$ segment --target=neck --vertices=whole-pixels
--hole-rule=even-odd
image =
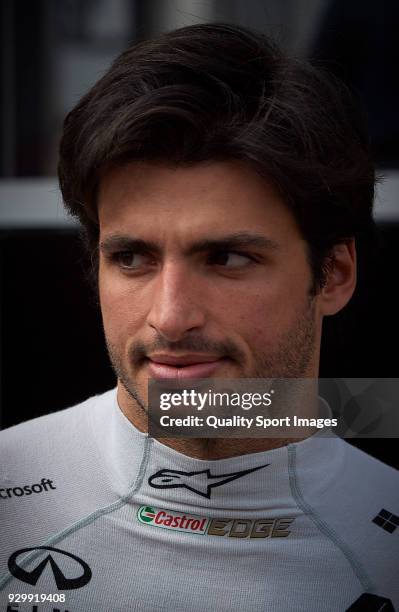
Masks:
[[[298,442],[308,437],[314,433],[314,428],[301,428],[300,435],[293,438],[258,438],[158,438],[159,442],[189,457],[205,460],[215,460],[254,453],[262,452],[288,445],[289,443]],[[118,391],[117,395],[119,407],[128,420],[140,431],[147,433],[148,429],[148,420],[146,411],[128,393],[124,387],[118,381]],[[306,414],[302,411],[300,416],[312,417],[317,415],[317,393],[316,390],[312,398],[307,397],[306,402],[307,407]]]

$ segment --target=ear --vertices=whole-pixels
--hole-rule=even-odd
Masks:
[[[327,268],[326,281],[319,294],[319,306],[321,314],[325,316],[333,315],[340,311],[350,300],[354,292],[356,285],[356,251],[355,240],[351,239],[346,243],[335,244],[331,252],[331,260]]]

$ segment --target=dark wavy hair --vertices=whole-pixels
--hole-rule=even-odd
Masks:
[[[356,99],[340,81],[309,62],[288,58],[264,35],[244,28],[222,23],[208,23],[180,28],[132,46],[120,55],[105,74],[66,117],[60,148],[59,181],[66,209],[81,221],[89,247],[96,254],[99,232],[96,210],[96,193],[101,176],[109,167],[139,160],[181,165],[195,164],[203,161],[242,160],[275,185],[294,215],[308,247],[315,287],[322,286],[332,246],[368,231],[372,226],[372,206],[374,191],[374,172],[363,114]]]

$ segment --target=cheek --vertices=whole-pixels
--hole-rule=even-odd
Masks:
[[[303,311],[306,298],[303,284],[298,288],[295,282],[290,284],[286,282],[279,286],[273,285],[267,286],[261,291],[248,291],[244,294],[238,293],[229,303],[233,305],[228,309],[224,309],[223,319],[227,328],[239,337],[252,349],[261,350],[277,341],[285,330],[290,329],[297,319],[299,313]]]
[[[104,279],[99,282],[99,297],[105,335],[108,341],[116,345],[125,344],[127,339],[133,335],[141,325],[143,316],[140,306],[141,301],[135,297],[133,293],[121,288],[117,283]]]
[[[227,333],[236,335],[250,347],[256,347],[270,341],[276,330],[276,324],[275,315],[277,309],[272,296],[267,293],[260,294],[255,292],[252,293],[246,292],[245,295],[238,294],[230,301],[231,307],[223,309],[223,320]]]

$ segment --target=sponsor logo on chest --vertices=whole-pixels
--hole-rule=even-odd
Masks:
[[[294,521],[295,517],[266,518],[254,519],[212,518],[189,514],[181,513],[169,510],[156,508],[149,506],[140,506],[136,515],[140,523],[153,527],[202,535],[241,538],[265,538],[288,537],[291,532],[289,528]]]

